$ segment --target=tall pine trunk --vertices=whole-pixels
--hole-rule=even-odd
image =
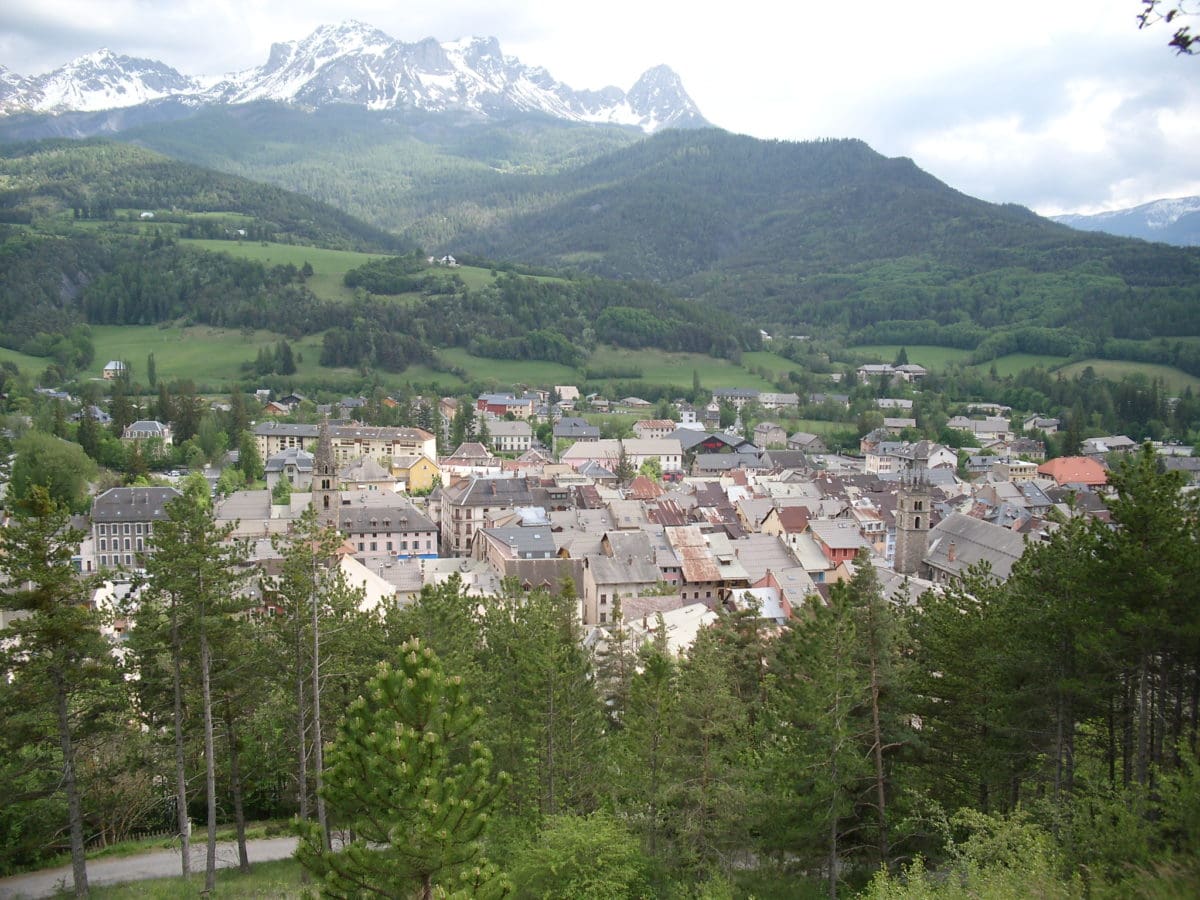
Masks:
[[[318,596],[316,586],[316,558],[314,554],[314,575],[312,599],[313,651],[312,670],[312,693],[314,740],[315,798],[317,817],[325,850],[330,850],[330,836],[326,813],[325,799],[322,794],[324,765],[322,728],[320,702],[321,697],[320,674],[320,638]]]
[[[231,789],[237,837],[239,864],[239,872],[249,873],[248,853],[246,843],[246,824],[244,812],[243,789],[240,769],[239,740],[236,730],[234,717],[228,700],[225,701],[225,718],[226,730],[229,743]]]
[[[205,891],[210,894],[215,888],[217,815],[214,747],[214,735],[211,690],[211,658],[202,609],[200,619],[200,652],[206,772],[207,833],[207,846],[205,880]]]
[[[172,672],[173,694],[173,719],[175,748],[177,817],[180,838],[182,875],[185,879],[190,876],[190,823],[188,811],[184,735],[183,730],[182,658],[179,633],[177,598],[172,600],[171,619]]]
[[[63,760],[63,780],[68,802],[68,807],[72,868],[75,897],[86,897],[89,893],[84,842],[81,803],[75,771],[75,749],[71,734],[67,690],[61,672],[55,672],[54,676],[59,737]]]
[[[307,722],[305,702],[305,688],[302,661],[303,653],[302,630],[297,616],[296,631],[296,667],[297,751],[298,770],[297,774],[298,812],[301,821],[307,821],[309,817],[308,797],[307,750]]]

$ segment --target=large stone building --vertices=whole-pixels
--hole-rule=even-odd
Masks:
[[[437,459],[435,435],[418,428],[402,428],[355,425],[329,426],[331,450],[334,463],[343,464],[364,457],[380,460],[401,456],[420,455],[433,460]],[[260,457],[265,460],[288,448],[299,448],[315,453],[321,426],[316,425],[264,422],[255,426],[253,431]]]
[[[167,519],[166,504],[182,495],[178,490],[168,487],[116,487],[104,492],[95,499],[91,515],[93,544],[97,566],[101,569],[110,568],[141,568],[147,555],[153,551],[150,542],[155,524]]]

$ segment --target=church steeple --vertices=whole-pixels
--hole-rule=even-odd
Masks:
[[[312,487],[312,502],[317,514],[318,520],[323,524],[336,526],[340,501],[338,486],[337,468],[333,452],[329,423],[327,418],[322,418],[313,466]]]
[[[893,568],[897,573],[907,575],[918,575],[927,550],[932,502],[930,486],[921,473],[903,476],[895,515],[896,525],[896,542]]]

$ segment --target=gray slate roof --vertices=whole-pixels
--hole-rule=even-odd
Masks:
[[[179,491],[170,487],[114,487],[100,495],[94,501],[91,516],[93,522],[132,522],[159,521],[166,518],[165,503],[182,496]]]
[[[1021,535],[999,526],[958,513],[952,513],[930,531],[928,549],[925,560],[932,567],[954,575],[962,574],[968,567],[985,561],[990,565],[993,575],[1003,580],[1008,578],[1015,563],[1025,551],[1025,542]],[[949,559],[953,547],[954,560]]]

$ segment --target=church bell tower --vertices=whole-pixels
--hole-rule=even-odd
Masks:
[[[320,428],[317,446],[313,464],[312,487],[312,503],[317,513],[318,521],[324,525],[337,525],[340,502],[337,467],[334,457],[328,419],[323,419]]]
[[[896,522],[896,537],[893,570],[902,575],[919,575],[922,563],[927,551],[932,502],[930,486],[920,473],[905,475],[901,483],[895,516]]]

